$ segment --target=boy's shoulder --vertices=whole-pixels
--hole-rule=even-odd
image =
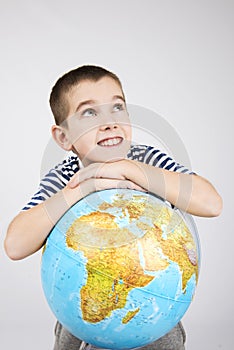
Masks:
[[[152,146],[139,144],[132,144],[128,153],[127,157],[134,160],[143,161],[146,156],[147,155],[153,152],[156,153],[162,153],[160,150]]]
[[[41,180],[41,184],[49,182],[54,182],[54,183],[58,181],[62,185],[66,185],[67,183],[70,179],[82,166],[79,161],[77,155],[71,155],[69,154],[62,160],[53,167],[43,176]]]
[[[59,163],[53,168],[58,171],[59,170],[66,171],[71,170],[76,171],[80,169],[81,168],[81,164],[77,155],[70,155],[70,154],[65,158],[64,158],[62,162]]]

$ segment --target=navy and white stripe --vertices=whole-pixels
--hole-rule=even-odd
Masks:
[[[170,157],[165,153],[151,146],[139,145],[135,146],[132,146],[128,154],[128,158],[142,162],[143,162],[150,165],[162,168],[167,170],[172,171],[190,174],[194,174],[194,173],[184,166],[177,163]]]
[[[79,160],[77,156],[68,156],[63,162],[59,164],[49,171],[49,173],[41,180],[39,188],[35,195],[31,199],[29,203],[22,210],[26,210],[44,201],[56,193],[60,190],[65,187],[68,182],[75,173],[80,170]],[[153,166],[158,167],[171,171],[190,174],[195,174],[185,167],[177,163],[170,157],[165,153],[151,146],[141,145],[132,145],[127,155],[128,159],[134,160],[148,164]]]
[[[65,187],[73,175],[80,169],[78,157],[76,156],[69,156],[64,160],[48,172],[45,176],[41,181],[38,190],[27,205],[22,209],[25,210],[30,209],[30,208],[39,204],[47,199],[57,192]]]

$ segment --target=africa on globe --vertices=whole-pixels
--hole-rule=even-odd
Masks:
[[[49,235],[43,250],[41,269],[42,286],[48,303],[54,315],[69,332],[88,343],[100,348],[113,349],[130,349],[141,347],[154,341],[166,334],[180,321],[190,305],[195,292],[199,272],[200,256],[199,240],[195,224],[191,216],[171,208],[170,204],[151,194],[127,189],[113,189],[93,193],[79,201],[67,211],[55,226]]]

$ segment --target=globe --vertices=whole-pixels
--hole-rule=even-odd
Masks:
[[[116,349],[129,349],[141,347],[154,341],[166,334],[180,321],[190,305],[194,295],[198,279],[200,260],[199,240],[195,224],[191,216],[172,208],[170,204],[149,193],[125,189],[112,189],[93,193],[79,201],[66,212],[52,230],[43,249],[41,269],[42,286],[48,303],[55,316],[66,329],[75,336],[99,348]]]

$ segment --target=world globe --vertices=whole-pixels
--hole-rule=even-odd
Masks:
[[[194,295],[198,279],[200,259],[199,237],[192,217],[174,208],[168,203],[149,193],[125,189],[111,189],[93,193],[79,201],[66,212],[52,230],[43,249],[41,269],[42,286],[48,303],[54,315],[70,333],[88,343],[100,348],[115,349],[131,349],[145,346],[166,334],[180,321],[190,305]]]

